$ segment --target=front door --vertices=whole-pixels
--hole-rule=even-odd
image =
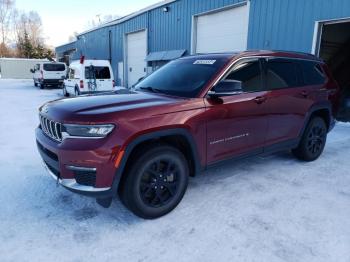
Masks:
[[[207,162],[210,164],[233,157],[254,153],[259,153],[263,152],[263,146],[265,141],[267,129],[266,107],[264,105],[266,92],[263,89],[262,64],[260,60],[256,58],[243,60],[235,64],[228,74],[222,80],[234,80],[242,82],[243,92],[242,94],[235,95],[218,98],[206,98],[207,113],[210,119],[207,124]]]

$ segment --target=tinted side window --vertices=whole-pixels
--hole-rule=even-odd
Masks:
[[[240,63],[236,66],[234,68],[232,72],[230,72],[226,79],[230,80],[234,80],[242,82],[242,87],[244,92],[254,92],[261,91],[262,89],[262,77],[261,68],[259,60],[250,60],[252,61],[247,61]]]
[[[324,84],[326,80],[326,76],[321,67],[319,64],[311,61],[301,61],[300,64],[301,68],[303,72],[304,84],[307,85],[320,85]]]
[[[266,72],[267,90],[273,90],[294,87],[298,86],[297,68],[296,64],[288,60],[280,59],[271,60],[266,63]]]

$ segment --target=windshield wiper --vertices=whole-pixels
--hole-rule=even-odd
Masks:
[[[151,87],[139,87],[139,89],[144,90],[146,90],[150,92],[157,93],[161,93],[161,90]]]

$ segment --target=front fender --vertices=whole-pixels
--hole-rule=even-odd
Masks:
[[[164,137],[178,135],[182,136],[186,139],[189,144],[191,148],[191,153],[194,160],[194,165],[195,175],[199,173],[201,169],[201,166],[199,158],[198,149],[194,139],[190,132],[184,128],[174,128],[170,129],[154,131],[150,131],[150,132],[138,135],[132,139],[133,140],[121,149],[124,153],[119,163],[114,179],[112,188],[113,192],[117,192],[120,182],[126,166],[127,161],[129,158],[133,150],[138,145],[144,142],[154,139],[158,139]]]

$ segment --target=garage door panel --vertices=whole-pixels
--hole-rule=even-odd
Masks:
[[[195,52],[198,53],[221,52],[232,51],[239,51],[247,49],[248,27],[248,5],[242,5],[244,6],[236,7],[231,9],[218,12],[197,17],[196,22],[196,41]]]
[[[127,73],[128,85],[129,87],[136,83],[139,79],[145,75],[146,62],[145,59],[147,55],[147,34],[145,30],[140,32],[132,33],[128,34],[126,39],[127,49]]]

